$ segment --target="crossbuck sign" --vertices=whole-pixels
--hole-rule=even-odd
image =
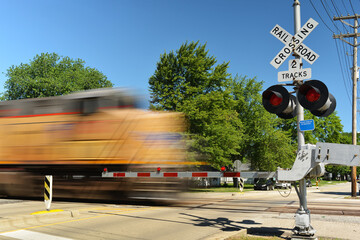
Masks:
[[[277,24],[270,32],[270,33],[285,44],[285,45],[281,50],[270,63],[273,66],[277,69],[281,66],[281,64],[291,55],[292,51],[304,59],[309,63],[312,64],[318,59],[319,55],[312,50],[304,44],[302,43],[305,38],[313,31],[318,24],[314,19],[310,18],[298,32],[293,36]]]

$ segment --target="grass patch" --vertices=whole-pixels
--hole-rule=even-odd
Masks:
[[[319,187],[329,185],[333,185],[341,183],[345,183],[348,181],[334,181],[320,180],[322,181],[318,182],[318,185]],[[316,182],[313,178],[313,180],[311,180],[313,187],[316,187]]]
[[[219,186],[221,187],[210,187],[204,188],[206,187],[200,188],[190,188],[189,191],[192,192],[239,192],[239,189],[234,187],[232,183],[228,183],[230,184]],[[251,184],[244,184],[244,192],[248,191],[252,191],[253,189],[253,185]]]
[[[282,240],[285,238],[273,237],[266,237],[250,236],[241,236],[237,237],[231,237],[226,240]]]
[[[348,196],[344,198],[347,199],[360,199],[360,197],[358,196],[356,197]]]

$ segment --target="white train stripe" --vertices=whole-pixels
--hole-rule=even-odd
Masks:
[[[43,233],[36,232],[25,230],[16,230],[18,231],[9,232],[0,234],[0,236],[4,236],[16,239],[27,240],[72,240],[69,238],[60,237]]]

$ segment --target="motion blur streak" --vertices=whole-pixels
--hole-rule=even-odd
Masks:
[[[44,175],[54,175],[54,198],[81,198],[115,200],[130,198],[162,198],[171,196],[182,189],[184,185],[177,179],[168,180],[164,179],[152,180],[142,178],[134,179],[101,179],[101,172],[105,167],[112,171],[155,171],[159,166],[163,172],[172,171],[179,171],[196,163],[187,161],[184,141],[182,135],[185,126],[183,115],[179,113],[159,112],[146,111],[134,108],[137,103],[136,98],[131,95],[124,89],[99,89],[55,97],[0,102],[0,195],[13,196],[42,197],[42,180]]]

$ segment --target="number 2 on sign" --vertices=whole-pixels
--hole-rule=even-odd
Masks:
[[[289,71],[294,70],[300,70],[300,60],[298,59],[293,59],[289,61]]]

